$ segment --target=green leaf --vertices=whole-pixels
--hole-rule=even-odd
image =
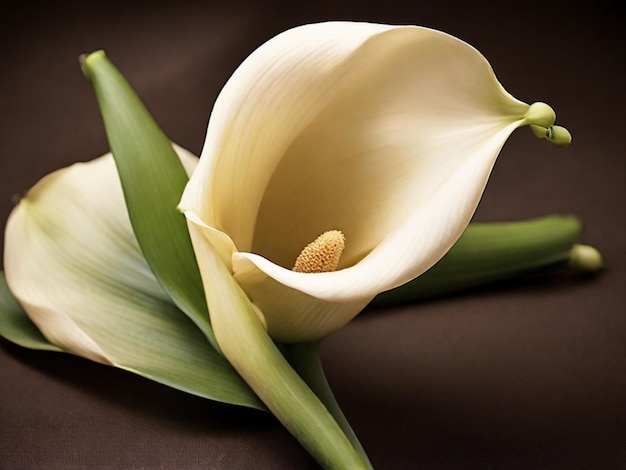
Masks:
[[[41,333],[27,315],[12,294],[9,289],[3,272],[0,272],[0,335],[12,342],[21,346],[32,349],[54,351],[62,351],[64,350],[50,343]]]
[[[83,69],[93,85],[100,108],[110,146],[118,169],[132,226],[142,251],[152,271],[174,303],[190,317],[205,334],[214,347],[218,348],[210,325],[202,283],[189,237],[185,217],[176,210],[188,177],[169,140],[155,122],[139,98],[128,83],[101,50],[81,58]]]
[[[457,242],[443,258],[428,271],[419,277],[400,287],[383,293],[375,298],[371,305],[387,305],[418,300],[462,291],[515,277],[535,270],[564,264],[569,261],[572,248],[580,236],[581,222],[576,216],[551,215],[535,219],[512,222],[471,223]]]

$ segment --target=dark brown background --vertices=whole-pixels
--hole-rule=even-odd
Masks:
[[[546,100],[557,110],[559,121],[573,132],[574,144],[564,151],[533,138],[526,128],[516,132],[504,148],[476,217],[481,220],[517,219],[553,213],[577,213],[585,222],[583,240],[601,248],[611,269],[597,279],[582,281],[565,276],[550,276],[458,297],[364,314],[324,343],[323,359],[337,396],[377,469],[614,469],[624,460],[626,319],[625,310],[625,202],[623,2],[567,7],[565,2],[342,2],[230,2],[12,2],[20,6],[4,7],[1,20],[0,125],[0,221],[5,222],[13,198],[51,170],[102,154],[108,149],[92,91],[78,68],[77,55],[102,47],[137,89],[169,137],[198,153],[212,102],[232,71],[255,47],[282,30],[303,23],[331,19],[346,19],[426,25],[447,31],[473,44],[487,56],[503,84],[517,97],[528,102]],[[69,356],[25,350],[3,341],[0,350],[0,469],[307,469],[316,467],[304,450],[268,415],[201,400],[122,372]]]

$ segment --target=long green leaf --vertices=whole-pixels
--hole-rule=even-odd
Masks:
[[[133,229],[143,253],[152,271],[174,303],[192,319],[204,333],[214,347],[218,349],[209,320],[202,283],[189,237],[184,216],[178,212],[176,208],[188,178],[169,140],[161,130],[130,85],[102,51],[97,51],[81,59],[83,69],[93,85],[100,108],[110,147],[115,159]]]
[[[572,248],[580,236],[581,222],[576,216],[551,215],[540,218],[511,222],[471,223],[457,242],[443,258],[426,273],[404,285],[380,295],[373,300],[372,305],[389,305],[449,294],[512,278],[531,271],[562,264],[568,261]]]

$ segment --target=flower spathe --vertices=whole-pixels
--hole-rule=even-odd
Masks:
[[[197,395],[226,402],[260,407],[258,400],[235,374],[228,362],[213,349],[205,336],[187,316],[176,308],[151,271],[133,233],[115,163],[111,153],[93,160],[58,170],[46,176],[27,192],[11,213],[5,231],[4,268],[8,285],[21,306],[49,343],[61,350],[105,364],[115,366]],[[174,146],[187,172],[191,173],[198,161],[196,157],[182,148]]]
[[[121,337],[131,329],[125,323],[124,311],[133,311],[132,316],[151,314],[163,309],[171,309],[171,302],[154,277],[140,251],[127,214],[121,187],[112,155],[108,154],[88,162],[75,164],[47,175],[28,191],[10,215],[6,228],[4,266],[8,285],[31,319],[50,342],[74,354],[107,364],[115,364],[130,349],[125,346],[112,350],[100,345],[115,332]],[[197,158],[185,150],[176,148],[190,174],[197,162]]]
[[[183,194],[179,207],[186,215],[202,276],[209,279],[211,266],[202,255],[209,250],[218,253],[256,308],[271,337],[284,342],[300,342],[321,339],[345,325],[376,295],[413,279],[435,264],[458,239],[473,215],[501,147],[515,128],[529,124],[550,130],[556,116],[549,106],[539,103],[530,106],[512,97],[498,82],[487,60],[473,47],[445,33],[421,27],[342,22],[303,25],[280,34],[256,50],[235,72],[215,102],[199,164]],[[345,247],[337,271],[317,273],[294,272],[290,268],[304,247],[329,229],[345,234]]]

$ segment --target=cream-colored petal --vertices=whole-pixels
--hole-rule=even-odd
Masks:
[[[497,153],[511,129],[504,129],[500,133],[484,140],[485,155],[467,160],[460,170],[453,173],[424,203],[419,205],[364,258],[352,266],[334,272],[314,274],[298,273],[282,267],[258,255],[246,253],[236,253],[233,257],[233,270],[238,281],[264,313],[268,331],[285,342],[320,339],[339,329],[349,321],[377,294],[402,284],[416,277],[437,262],[458,238],[468,224],[482,193]]]
[[[359,313],[371,300],[372,296],[352,298],[335,302],[327,300],[326,296],[318,297],[307,294],[301,289],[288,287],[279,276],[272,277],[273,269],[285,271],[286,277],[293,276],[303,283],[328,273],[311,274],[299,273],[286,270],[256,255],[235,254],[233,258],[235,271],[235,278],[258,309],[269,334],[276,340],[286,343],[293,343],[313,341],[323,338],[343,327]],[[261,270],[253,262],[259,262]],[[261,269],[266,268],[268,273]],[[248,257],[252,257],[252,263]]]
[[[359,71],[346,59],[371,36],[391,28],[390,26],[362,23],[322,23],[291,29],[268,41],[247,58],[235,72],[218,97],[211,115],[199,166],[186,188],[180,204],[181,210],[194,212],[206,224],[228,234],[240,250],[250,251],[257,212],[267,184],[284,153],[292,142],[315,118],[342,86],[346,86]]]
[[[228,81],[213,110],[199,168],[187,187],[180,208],[195,212],[204,223],[228,234],[240,251],[254,251],[282,264],[323,231],[343,228],[324,225],[341,218],[343,225],[354,225],[353,234],[366,233],[358,228],[364,225],[361,208],[386,215],[388,206],[404,199],[405,191],[417,199],[434,187],[409,191],[415,178],[415,158],[443,140],[466,132],[467,118],[486,127],[493,126],[503,114],[522,117],[528,106],[512,98],[497,82],[486,60],[470,46],[444,33],[420,27],[398,27],[360,23],[334,22],[297,27],[270,40],[251,55]],[[353,241],[347,246],[346,261],[357,259],[371,249],[372,242],[347,234]],[[446,166],[457,166],[458,155],[453,148],[436,163],[442,176]],[[353,180],[368,181],[370,197],[351,184]],[[283,233],[290,233],[288,249],[275,246]],[[389,180],[399,183],[386,195]],[[385,222],[371,240],[386,232]],[[401,210],[387,218],[392,225]],[[396,157],[390,162],[385,160],[393,149]],[[419,166],[430,166],[422,157]],[[318,213],[307,213],[314,206]],[[409,165],[414,171],[404,174]],[[274,210],[278,202],[282,210]],[[334,198],[340,192],[342,200]]]
[[[69,352],[124,369],[187,392],[215,400],[263,409],[262,404],[225,358],[212,347],[206,337],[186,315],[176,308],[155,279],[141,253],[131,227],[114,161],[109,155],[88,163],[77,164],[49,175],[30,190],[11,215],[6,230],[4,267],[9,287],[27,314],[50,342]],[[180,148],[176,148],[189,174],[194,168],[198,159]]]
[[[370,252],[420,204],[436,191],[449,176],[463,165],[466,159],[482,154],[483,141],[514,122],[521,122],[529,107],[507,94],[496,80],[488,63],[475,49],[450,36],[429,30],[404,27],[378,34],[354,52],[349,60],[360,70],[349,85],[340,90],[307,128],[303,130],[286,151],[268,183],[257,215],[252,251],[288,268],[302,248],[322,232],[335,229],[343,231],[347,240],[341,267],[350,266]]]
[[[231,238],[227,235],[207,225],[199,218],[197,214],[192,211],[186,211],[184,214],[188,222],[189,231],[195,230],[194,234],[201,234],[203,238],[210,242],[211,249],[216,250],[222,262],[228,269],[232,269],[232,255],[236,252],[236,248]],[[195,249],[196,259],[200,256]]]
[[[498,152],[516,123],[491,136],[485,135],[480,152],[470,156],[457,171],[452,171],[434,192],[405,212],[405,218],[389,228],[383,239],[359,262],[335,272],[310,275],[292,272],[261,256],[247,253],[236,253],[233,264],[235,274],[250,269],[247,263],[252,263],[281,283],[309,294],[332,301],[348,301],[354,298],[369,296],[397,286],[419,275],[437,261],[458,238],[469,221],[479,201]],[[346,247],[352,241],[347,235]],[[396,207],[390,206],[388,210],[393,211]],[[362,229],[368,231],[367,226]]]
[[[11,214],[6,227],[4,267],[9,288],[34,322],[48,340],[74,353],[100,362],[109,363],[118,361],[117,353],[103,350],[99,336],[115,334],[110,328],[117,329],[130,310],[140,315],[147,308],[163,309],[163,305],[171,303],[151,272],[140,251],[130,225],[113,158],[110,154],[87,163],[79,163],[48,175],[30,190]],[[183,149],[177,148],[188,171],[192,171],[198,159]],[[118,335],[133,334],[124,329]],[[175,310],[170,305],[166,309]]]

